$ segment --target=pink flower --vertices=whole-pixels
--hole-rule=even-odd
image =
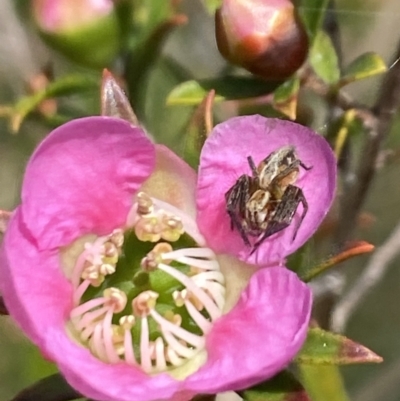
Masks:
[[[305,127],[291,122],[277,119],[268,119],[261,116],[247,116],[233,118],[215,127],[212,135],[206,142],[202,152],[199,171],[197,205],[199,227],[205,238],[212,242],[214,251],[235,255],[242,260],[262,266],[282,260],[303,245],[317,229],[325,216],[332,202],[336,185],[336,165],[333,153],[324,138]],[[308,169],[300,167],[295,185],[300,187],[308,204],[308,211],[293,241],[293,237],[296,229],[296,222],[262,243],[256,251],[251,254],[249,247],[245,245],[237,230],[233,232],[230,227],[230,220],[226,218],[225,194],[242,174],[252,175],[247,158],[250,155],[257,164],[274,151],[288,145],[294,146],[298,158]]]
[[[92,117],[71,121],[52,132],[35,151],[27,167],[22,190],[22,203],[14,212],[4,237],[1,270],[1,289],[10,313],[25,332],[47,357],[54,361],[70,384],[84,396],[100,400],[186,400],[198,393],[214,393],[245,388],[270,377],[285,367],[299,350],[306,336],[311,307],[311,291],[295,274],[280,266],[284,257],[301,245],[316,229],[331,203],[335,183],[334,160],[325,141],[309,130],[294,124],[254,116],[233,119],[216,127],[203,150],[197,190],[197,175],[188,165],[165,147],[153,144],[141,129],[119,119],[107,117]],[[257,163],[272,151],[286,144],[295,144],[299,158],[313,170],[301,171],[296,185],[302,187],[310,209],[293,242],[291,226],[267,239],[252,255],[236,230],[231,231],[229,217],[225,210],[224,195],[241,174],[249,174],[246,157],[251,155]]]

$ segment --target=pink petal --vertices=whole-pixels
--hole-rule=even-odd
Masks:
[[[213,393],[231,390],[239,390],[253,385],[262,380],[268,379],[287,366],[299,350],[305,340],[311,312],[312,298],[310,289],[292,272],[283,267],[273,267],[258,270],[253,276],[247,288],[232,311],[220,318],[215,324],[207,339],[208,360],[202,368],[187,379],[187,387],[198,392]]]
[[[233,118],[216,126],[203,148],[200,163],[197,198],[198,214],[197,220],[200,230],[212,248],[217,252],[232,254],[247,262],[261,266],[270,265],[283,259],[304,244],[316,230],[325,216],[333,200],[336,182],[336,164],[334,156],[326,140],[308,128],[288,121],[267,118],[257,115]],[[296,223],[303,209],[300,205],[293,222],[289,227],[265,240],[259,248],[250,256],[251,248],[245,245],[237,230],[231,231],[229,217],[226,211],[225,194],[242,174],[252,175],[246,158],[251,155],[257,164],[274,151],[285,145],[294,145],[299,159],[307,166],[313,166],[308,172],[301,168],[299,178],[295,185],[301,188],[310,208],[293,242],[293,236]]]
[[[193,169],[184,161],[165,146],[161,145],[156,145],[156,165],[150,177],[144,184],[141,190],[147,192],[153,197],[168,203],[176,207],[182,212],[187,214],[194,219],[196,214],[195,192],[197,176]]]
[[[38,242],[39,248],[53,248],[65,245],[80,236],[87,233],[106,234],[124,223],[132,203],[132,197],[154,168],[154,146],[140,128],[134,127],[122,120],[106,117],[88,117],[69,122],[53,131],[36,150],[28,164],[22,190],[22,212],[24,221],[27,227]]]
[[[183,382],[176,381],[166,374],[151,376],[145,374],[139,369],[125,364],[113,365],[104,363],[93,357],[87,349],[77,343],[67,334],[65,325],[71,308],[72,288],[70,284],[61,272],[59,253],[48,251],[39,251],[21,219],[21,211],[18,209],[11,220],[4,240],[0,273],[1,291],[11,315],[21,327],[27,336],[39,346],[42,352],[56,363],[67,380],[77,391],[88,397],[103,401],[144,401],[170,399],[183,386]]]

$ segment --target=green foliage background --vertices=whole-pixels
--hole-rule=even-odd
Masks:
[[[184,144],[183,133],[192,108],[181,106],[177,107],[165,106],[165,99],[172,89],[180,82],[193,76],[198,79],[213,77],[228,67],[218,53],[214,42],[213,21],[202,6],[200,0],[185,0],[183,6],[189,18],[188,24],[177,29],[168,39],[161,57],[149,75],[146,96],[138,91],[138,100],[148,129],[158,141],[171,146],[178,154],[182,153]],[[377,286],[351,320],[346,335],[371,348],[386,359],[382,365],[354,366],[342,369],[351,397],[354,401],[395,401],[400,399],[400,382],[397,378],[400,370],[400,316],[399,312],[400,260],[395,260],[382,284]],[[365,51],[376,51],[388,62],[391,58],[399,38],[397,34],[400,21],[400,12],[398,0],[340,0],[335,2],[338,20],[340,25],[344,63],[349,62]],[[25,27],[13,27],[27,30],[14,37],[11,29],[19,20],[9,21],[6,28],[0,23],[0,42],[4,43],[0,48],[0,103],[15,102],[23,92],[24,82],[50,59],[54,64],[57,75],[78,72],[84,72],[94,80],[100,81],[100,73],[81,69],[45,48],[33,31],[24,6],[21,1],[20,14]],[[53,365],[43,360],[34,346],[30,344],[8,318],[0,316],[0,400],[8,400],[24,387],[47,375],[56,371]],[[26,161],[39,140],[46,135],[52,122],[47,125],[32,117],[22,128],[18,135],[11,134],[6,121],[0,119],[0,209],[11,209],[18,204],[21,179]],[[360,231],[357,237],[377,245],[382,243],[399,217],[400,192],[399,187],[400,165],[396,160],[379,171],[364,209],[376,216],[376,221],[368,230]],[[61,102],[60,108],[68,115],[99,114],[98,89],[93,88],[86,95],[85,101],[75,96]],[[345,89],[354,97],[370,103],[374,100],[381,77],[351,85]],[[351,281],[356,280],[368,258],[362,257],[349,262],[340,268],[347,270]],[[386,145],[388,149],[398,150],[400,145],[400,120],[394,127]],[[4,50],[12,37],[21,41],[19,50]],[[229,116],[229,109],[217,109],[217,117],[221,120]],[[20,55],[18,51],[31,53]]]

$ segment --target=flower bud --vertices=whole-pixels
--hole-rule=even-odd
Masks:
[[[307,56],[308,46],[308,40],[306,32],[298,17],[293,3],[289,0],[223,0],[221,8],[216,11],[216,38],[219,51],[229,62],[243,67],[253,73],[266,79],[279,80],[289,77],[301,66]]]
[[[48,45],[73,61],[86,66],[97,68],[103,68],[109,64],[116,55],[119,49],[120,33],[113,0],[32,0],[32,8],[35,21],[43,39]]]

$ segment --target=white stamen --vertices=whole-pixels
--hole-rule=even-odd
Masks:
[[[82,304],[76,307],[71,311],[70,316],[71,318],[75,318],[81,315],[82,315],[92,309],[104,304],[105,300],[104,296],[99,298],[96,298]]]
[[[158,371],[162,371],[166,369],[167,365],[167,363],[165,357],[165,347],[163,339],[160,337],[158,337],[155,342],[155,352],[156,368]]]
[[[149,339],[149,332],[148,321],[146,316],[144,316],[141,320],[141,328],[140,347],[141,365],[143,369],[145,372],[149,372],[151,369],[152,364],[151,363],[151,359]]]
[[[113,340],[112,320],[113,314],[113,308],[110,308],[107,312],[104,318],[103,323],[103,337],[105,353],[109,362],[114,363],[118,362],[119,358],[117,353],[114,347]]]
[[[205,334],[208,334],[212,326],[211,322],[206,319],[194,306],[189,300],[185,300],[184,303],[189,314],[202,331],[204,335]]]
[[[169,348],[173,349],[176,353],[178,355],[188,359],[192,357],[196,354],[197,350],[188,348],[188,347],[182,344],[169,332],[163,329],[162,334],[166,341],[169,346]]]
[[[215,320],[221,316],[221,311],[216,305],[210,297],[200,288],[195,284],[192,279],[174,268],[164,264],[159,264],[158,268],[164,271],[176,279],[188,288],[188,290],[194,294],[204,306],[209,314],[212,320]]]
[[[150,314],[157,323],[161,326],[162,330],[167,330],[183,340],[193,345],[194,347],[199,348],[204,346],[205,339],[202,337],[189,332],[186,330],[170,322],[164,318],[156,311],[153,308],[150,312]]]

